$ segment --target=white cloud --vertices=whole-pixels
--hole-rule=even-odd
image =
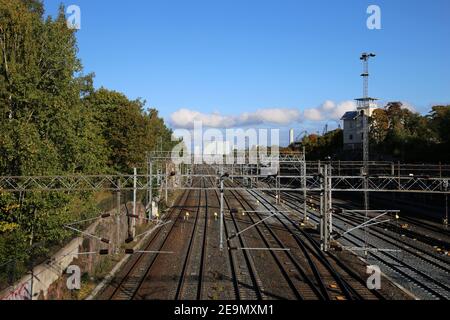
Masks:
[[[315,121],[334,120],[338,120],[348,111],[352,111],[356,110],[357,104],[353,101],[345,101],[338,104],[332,101],[328,100],[318,107],[310,109],[306,109],[304,112],[303,117],[304,120]]]
[[[223,115],[216,113],[207,114],[187,109],[181,109],[173,113],[170,118],[170,122],[174,127],[181,128],[192,128],[195,121],[201,121],[204,127],[219,128],[229,128],[241,126],[257,125],[267,123],[265,124],[287,125],[294,122],[299,122],[301,118],[301,113],[298,109],[276,108],[272,108],[270,109],[262,109],[255,112],[244,112],[237,116],[231,115]]]
[[[269,124],[283,126],[304,121],[316,121],[339,120],[345,112],[356,110],[356,103],[353,101],[346,101],[338,103],[328,100],[321,105],[315,108],[310,108],[303,111],[291,108],[275,108],[261,109],[254,112],[246,112],[236,115],[223,115],[217,112],[208,114],[188,109],[181,109],[171,114],[170,119],[171,125],[176,128],[185,128],[189,129],[193,128],[194,122],[200,121],[204,127],[219,128],[225,128],[242,127],[254,125]]]
[[[304,111],[304,119],[312,121],[321,121],[324,119],[324,115],[323,114],[320,110],[316,109],[308,109]]]

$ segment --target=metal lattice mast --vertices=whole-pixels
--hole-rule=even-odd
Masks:
[[[368,181],[369,169],[369,122],[371,102],[374,100],[369,97],[369,64],[368,62],[371,57],[375,57],[375,54],[371,53],[363,53],[360,58],[363,63],[363,72],[361,75],[363,78],[363,98],[359,101],[363,103],[360,107],[362,117],[363,133],[363,175],[365,176],[364,181],[364,204],[366,215],[366,221],[368,217],[369,203]],[[365,247],[367,247],[367,233],[366,228],[364,233],[365,243]],[[365,251],[366,257],[367,255],[367,251]]]
[[[306,182],[307,178],[306,157],[306,150],[304,146],[303,148],[302,161],[302,180],[303,196],[304,200],[303,204],[304,216],[304,220],[305,224],[308,220],[307,205],[307,180]]]
[[[370,115],[370,104],[373,99],[369,97],[369,58],[376,56],[372,53],[363,53],[360,59],[363,61],[363,72],[361,75],[363,78],[363,98],[359,100],[362,102],[361,108],[362,112],[363,128],[363,157],[365,173],[368,174],[369,150],[369,127],[368,118]]]

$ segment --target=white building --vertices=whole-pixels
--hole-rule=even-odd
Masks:
[[[367,115],[370,118],[377,107],[376,103],[374,101],[377,99],[370,98],[362,99],[357,99],[359,105],[356,111],[350,111],[345,113],[341,119],[343,122],[344,150],[361,150],[363,142],[363,121],[364,111],[367,107],[362,106],[366,99],[370,99]]]

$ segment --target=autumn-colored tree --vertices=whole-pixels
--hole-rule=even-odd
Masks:
[[[343,131],[340,129],[336,129],[322,136],[316,134],[312,134],[305,137],[303,139],[301,142],[302,147],[304,146],[309,160],[323,160],[328,157],[335,158],[342,148],[343,142]]]
[[[385,109],[376,109],[372,114],[372,116],[370,120],[370,135],[372,139],[375,143],[379,143],[383,141],[385,139],[389,129],[389,119],[387,113]]]

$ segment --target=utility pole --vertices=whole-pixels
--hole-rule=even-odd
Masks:
[[[277,173],[275,180],[276,178],[276,204],[280,204],[280,199],[281,195],[280,188],[281,187],[280,184],[280,179],[278,174]]]
[[[223,250],[224,244],[223,246],[224,220],[224,180],[228,178],[229,178],[229,173],[224,173],[224,171],[223,166],[220,171],[221,171],[220,180],[220,250]]]
[[[448,194],[446,194],[445,197],[445,204],[446,212],[444,222],[445,229],[446,228],[448,227]]]
[[[446,229],[448,226],[448,194],[449,184],[449,180],[446,180],[444,183],[444,187],[447,192],[445,195],[445,212],[444,225]]]
[[[324,172],[323,185],[324,189],[323,190],[324,195],[323,200],[324,198],[323,205],[323,228],[324,228],[323,232],[324,236],[323,243],[323,249],[326,253],[327,252],[329,247],[330,231],[329,226],[329,201],[330,203],[329,194],[329,176],[328,172],[329,168],[329,165],[325,165],[324,167],[323,174]]]
[[[307,172],[306,163],[306,150],[304,146],[303,149],[303,157],[302,161],[303,163],[302,172],[303,178],[302,182],[303,192],[304,201],[303,205],[304,215],[304,220],[305,224],[308,220],[307,205],[307,193],[306,186],[307,188],[306,177]]]
[[[167,207],[168,205],[168,180],[169,176],[168,171],[168,164],[166,161],[165,168],[166,166],[165,171],[166,169],[165,178],[165,201]]]
[[[220,194],[221,192],[220,201],[220,250],[223,250],[223,236],[224,210],[224,183],[223,179],[221,179],[220,184]]]
[[[224,214],[224,178],[223,173],[220,178],[220,250],[223,250],[223,232]]]
[[[34,292],[33,294],[34,288],[34,227],[36,219],[36,208],[33,208],[33,221],[31,227],[30,247],[31,248],[30,253],[30,277],[31,275],[30,284],[30,300],[32,301],[34,297]]]
[[[137,217],[136,213],[137,191],[137,168],[134,168],[133,171],[133,176],[134,174],[133,181],[133,217],[131,221],[131,232],[132,238],[134,238],[136,233],[136,223]]]
[[[324,247],[325,237],[325,208],[326,208],[325,204],[325,200],[326,192],[325,192],[323,168],[319,166],[318,175],[319,173],[320,187],[320,221],[319,225],[320,233],[320,242],[321,250],[325,252],[325,245]]]
[[[149,220],[152,220],[153,218],[153,164],[151,159],[149,157],[149,209]]]
[[[116,248],[115,253],[118,254],[119,252],[121,240],[120,242],[120,226],[121,206],[121,192],[120,190],[121,186],[121,182],[119,178],[117,181],[117,185],[118,189],[116,193],[116,211],[117,209],[116,216],[116,234],[117,232],[116,239]]]
[[[321,249],[325,252],[329,251],[330,245],[332,226],[331,209],[332,205],[331,194],[331,174],[330,165],[324,165],[324,167],[320,167],[319,170],[320,187],[321,191],[320,196],[320,239]]]
[[[329,239],[331,239],[331,235],[333,231],[332,214],[333,213],[332,208],[332,169],[331,162],[330,160],[330,164],[328,167],[329,171],[327,175],[327,177],[328,181],[326,182],[328,186],[328,201],[327,199],[328,205],[328,215],[327,213],[328,221],[328,233]]]

